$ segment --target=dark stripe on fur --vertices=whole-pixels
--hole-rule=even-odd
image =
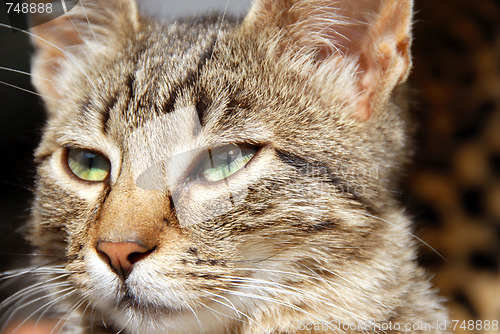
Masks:
[[[169,100],[163,107],[161,111],[164,113],[169,113],[175,110],[175,103],[178,97],[179,92],[182,88],[187,87],[193,87],[195,83],[198,78],[199,74],[203,69],[206,64],[212,57],[214,49],[216,43],[216,39],[214,36],[210,45],[199,57],[198,65],[196,69],[189,71],[182,82],[174,85],[171,92],[171,96]],[[203,126],[206,112],[208,108],[209,101],[206,97],[202,95],[198,100],[196,107],[201,126]]]
[[[311,161],[292,153],[282,150],[276,150],[278,158],[283,162],[295,168],[301,174],[307,173],[308,177],[317,177],[325,179],[325,177],[335,190],[342,189],[342,191],[336,191],[340,194],[347,194],[349,198],[353,199],[357,202],[361,204],[370,211],[369,201],[358,194],[355,190],[356,186],[349,183],[341,179],[331,171],[329,166],[318,161]]]
[[[117,97],[118,96],[114,95],[107,101],[104,109],[101,115],[102,118],[103,130],[104,133],[107,134],[109,133],[109,124],[110,112],[114,107],[117,101]]]

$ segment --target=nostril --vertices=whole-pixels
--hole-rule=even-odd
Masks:
[[[135,252],[130,254],[127,258],[127,259],[130,263],[134,264],[148,256],[157,249],[154,246],[153,248],[145,252]]]
[[[97,252],[100,258],[105,262],[111,267],[112,266],[110,257],[104,252],[100,250],[100,249],[96,247]]]

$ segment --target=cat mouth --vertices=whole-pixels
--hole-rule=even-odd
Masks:
[[[169,306],[140,300],[136,297],[132,295],[131,291],[126,291],[124,295],[120,297],[120,298],[117,304],[118,308],[126,309],[146,314],[151,314],[151,312],[157,313],[161,313],[164,315],[171,315],[178,314],[184,312],[184,309],[181,307]]]

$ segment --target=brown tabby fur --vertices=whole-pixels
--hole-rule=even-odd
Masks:
[[[410,67],[412,0],[303,1],[299,0],[258,0],[241,26],[219,18],[189,19],[170,24],[140,16],[132,0],[84,1],[67,15],[34,28],[36,52],[33,68],[35,85],[46,103],[49,119],[36,157],[39,164],[30,241],[51,263],[60,258],[48,278],[57,277],[71,293],[57,303],[58,311],[68,316],[63,333],[180,333],[398,333],[406,331],[376,328],[332,330],[337,324],[432,324],[432,328],[417,333],[446,333],[435,325],[446,321],[446,314],[415,259],[415,243],[408,220],[394,197],[399,175],[409,157],[405,83]],[[191,164],[199,149],[233,143],[262,147],[249,164],[231,177],[229,184],[194,182],[179,187],[176,177],[189,169],[188,163],[175,165],[186,153]],[[99,240],[120,242],[138,239],[156,249],[136,264],[127,281],[121,281],[95,249]],[[90,183],[75,179],[64,164],[67,146],[99,151],[111,161],[111,176],[107,182]],[[154,166],[164,177],[148,188],[137,181]],[[240,198],[227,208],[227,197]]]

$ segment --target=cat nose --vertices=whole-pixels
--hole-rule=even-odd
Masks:
[[[99,254],[107,260],[109,265],[118,276],[124,280],[126,280],[132,271],[134,264],[143,259],[153,252],[156,247],[149,248],[137,242],[120,242],[98,241],[96,248]]]

